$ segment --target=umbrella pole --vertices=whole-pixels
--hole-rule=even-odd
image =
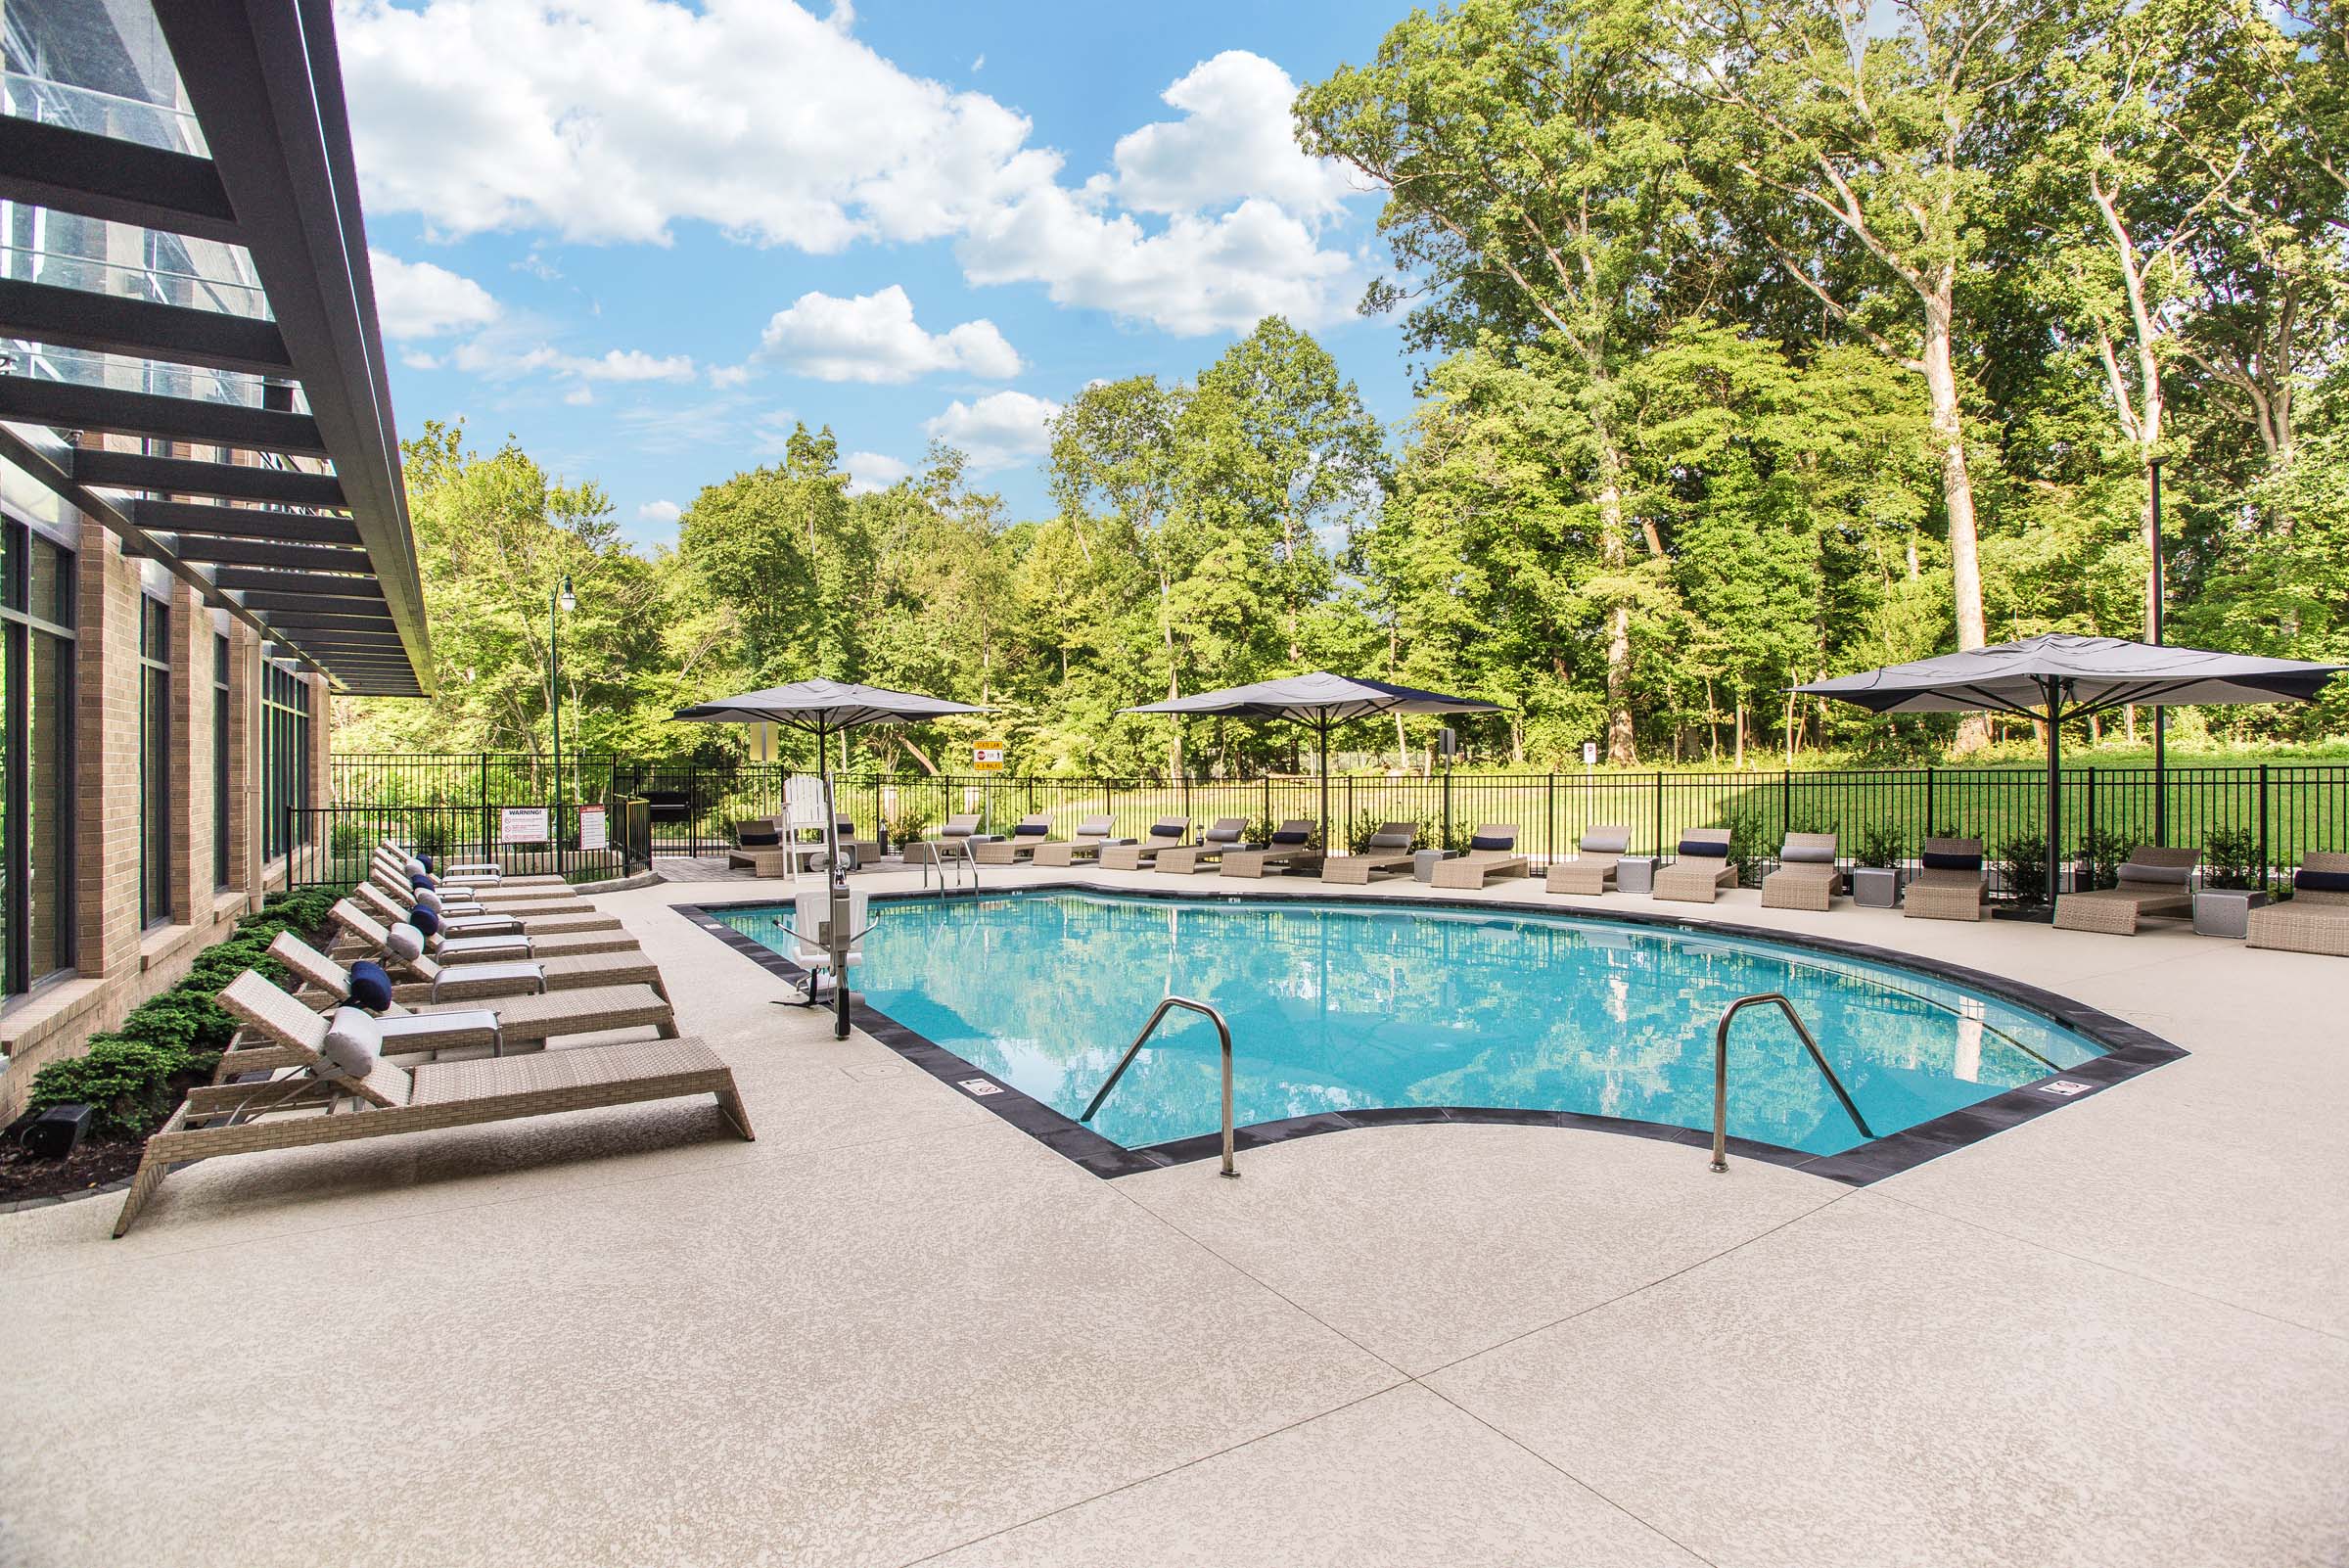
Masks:
[[[1323,710],[1318,718],[1319,760],[1319,789],[1322,844],[1321,851],[1325,860],[1331,852],[1330,819],[1329,811],[1328,738],[1329,719],[1327,712]]]
[[[2043,681],[2043,689],[2047,697],[2047,742],[2046,898],[2049,921],[2052,921],[2059,887],[2060,793],[2060,694],[2053,680]]]
[[[849,931],[847,885],[841,863],[835,785],[826,744],[826,727],[819,718],[817,733],[819,771],[822,782],[827,873],[827,942],[835,987],[835,1038],[846,1039],[850,1033],[850,997],[849,953],[853,935]]]

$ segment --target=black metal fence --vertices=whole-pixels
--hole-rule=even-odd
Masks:
[[[2046,774],[2030,767],[1934,767],[1791,771],[1336,776],[1327,782],[1334,835],[1349,847],[1388,819],[1418,823],[1426,841],[1460,847],[1483,825],[1515,826],[1520,847],[1539,862],[1569,855],[1587,828],[1607,823],[1631,829],[1634,852],[1671,859],[1687,829],[1728,826],[1749,883],[1771,870],[1787,832],[1835,832],[1848,861],[1873,837],[1896,857],[1912,858],[1926,836],[1975,837],[2029,889],[2046,835]],[[575,807],[560,808],[573,848],[500,844],[500,809],[546,804],[550,781],[540,758],[470,755],[335,758],[332,806],[319,814],[313,839],[326,874],[386,829],[443,844],[452,856],[487,855],[521,868],[561,869],[577,880],[621,873],[662,855],[713,856],[732,848],[734,822],[781,813],[790,769],[774,764],[694,765],[592,755],[565,764],[566,797],[610,804],[611,848],[577,851]],[[2060,788],[2064,854],[2108,862],[2156,838],[2251,869],[2285,874],[2311,850],[2349,850],[2349,764],[2169,768],[2158,810],[2151,767],[2066,769]],[[839,806],[864,835],[898,840],[935,829],[951,814],[977,813],[985,831],[1001,832],[1025,814],[1046,813],[1063,836],[1085,816],[1109,815],[1121,834],[1137,836],[1160,816],[1201,823],[1231,816],[1259,825],[1320,816],[1321,781],[1312,775],[1205,780],[971,776],[850,777],[837,781]],[[624,805],[643,802],[635,839],[622,831]]]

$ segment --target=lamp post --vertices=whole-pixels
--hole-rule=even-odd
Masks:
[[[558,611],[567,613],[576,609],[570,576],[565,575],[556,590],[550,592],[549,611],[550,683],[550,716],[552,728],[553,820],[551,825],[556,874],[562,874],[561,796],[562,792],[561,755],[559,620]]]
[[[2148,459],[2149,498],[2149,525],[2151,564],[2149,616],[2150,642],[2159,647],[2164,642],[2163,614],[2164,590],[2160,489],[2161,457]],[[2154,709],[2154,843],[2166,846],[2166,705]]]

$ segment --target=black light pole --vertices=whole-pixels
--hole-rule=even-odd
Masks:
[[[2156,457],[2148,460],[2151,565],[2150,641],[2157,647],[2163,644],[2164,580],[2160,500],[2160,475],[2162,459]],[[2166,707],[2154,707],[2154,843],[2166,846]]]
[[[566,575],[555,591],[550,592],[549,613],[550,671],[550,715],[552,723],[553,822],[552,827],[555,871],[559,876],[563,869],[561,810],[562,775],[561,770],[560,669],[558,610],[567,613],[576,609],[570,577]]]

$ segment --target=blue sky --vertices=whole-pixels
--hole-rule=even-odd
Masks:
[[[1372,228],[1378,199],[1298,153],[1287,134],[1286,96],[1342,61],[1366,59],[1399,10],[1331,4],[886,3],[809,12],[777,0],[574,0],[557,15],[528,0],[344,0],[339,24],[400,429],[462,414],[478,446],[511,434],[550,470],[606,486],[629,534],[647,546],[674,538],[673,514],[705,484],[774,459],[795,419],[831,427],[867,484],[918,462],[933,434],[969,448],[1017,518],[1048,509],[1036,453],[1048,411],[1097,377],[1190,377],[1265,311],[1279,310],[1317,332],[1382,420],[1408,414],[1407,373],[1393,321],[1362,321],[1353,307],[1386,254]]]

